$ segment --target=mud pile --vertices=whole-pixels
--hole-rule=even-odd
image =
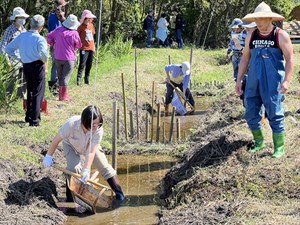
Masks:
[[[300,218],[299,212],[292,207],[300,207],[300,202],[299,169],[299,159],[296,152],[291,151],[283,158],[278,160],[270,157],[273,151],[272,143],[267,143],[267,148],[255,155],[246,152],[252,144],[251,135],[244,120],[242,119],[243,109],[240,99],[233,95],[225,98],[213,106],[204,118],[200,118],[198,130],[191,138],[190,149],[179,163],[171,169],[162,181],[160,197],[165,201],[159,216],[159,224],[280,224],[297,224]],[[293,131],[291,139],[299,144],[299,138]],[[288,126],[288,129],[296,129],[298,125]],[[294,116],[294,111],[289,114]]]

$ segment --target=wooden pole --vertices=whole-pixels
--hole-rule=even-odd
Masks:
[[[192,67],[193,53],[193,46],[191,46],[190,53],[190,72]],[[192,89],[192,83],[190,78],[190,89]]]
[[[113,107],[112,124],[112,166],[116,171],[117,169],[117,102],[113,102]]]
[[[117,109],[117,139],[121,138],[120,137],[120,111],[121,110]]]
[[[132,140],[134,136],[133,118],[133,113],[130,109],[129,113],[130,117],[130,136]]]
[[[139,131],[139,119],[138,104],[138,83],[137,68],[137,50],[135,46],[135,78],[136,94],[136,119],[137,135],[137,140],[141,139],[140,138]]]
[[[168,60],[170,66],[171,63],[171,57],[172,56],[168,55]]]
[[[162,134],[163,132],[162,136],[163,134],[162,141],[165,145],[166,140],[165,137],[165,122],[163,122],[162,129]]]
[[[177,133],[177,142],[179,143],[181,140],[181,131],[180,122],[180,118],[178,118],[176,119]]]
[[[171,143],[172,142],[173,130],[173,126],[175,114],[176,109],[174,106],[172,109],[171,121],[170,126],[170,131],[169,142]]]
[[[146,129],[145,135],[146,143],[148,141],[149,137],[149,114],[150,113],[146,112],[146,126],[145,130]]]
[[[156,138],[156,142],[159,142],[160,134],[160,105],[158,102],[157,107],[157,123]]]
[[[122,72],[121,76],[122,80],[122,85],[123,97],[123,101],[124,115],[124,119],[125,135],[126,141],[128,141],[128,133],[127,122],[127,118],[126,114],[127,116],[126,101],[125,89],[124,80],[124,76]]]
[[[155,83],[153,80],[152,89],[152,103],[151,107],[152,105],[151,112],[151,120],[152,118],[151,123],[151,143],[153,142],[154,134],[154,101],[155,95],[154,97],[155,93],[154,94],[155,90]]]

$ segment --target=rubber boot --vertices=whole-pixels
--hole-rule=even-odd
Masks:
[[[117,176],[116,176],[109,178],[107,181],[110,186],[115,193],[116,197],[117,200],[122,201],[126,198],[125,197],[121,187],[118,179]]]
[[[169,116],[169,104],[165,104],[164,107],[165,105],[165,117]]]
[[[279,158],[283,156],[284,154],[284,133],[273,133],[274,152],[274,154],[272,156],[275,158]]]
[[[59,101],[64,101],[63,97],[64,95],[63,90],[64,92],[63,86],[59,86]]]
[[[261,129],[253,131],[252,132],[255,143],[254,147],[253,147],[248,151],[251,153],[255,153],[261,150],[266,147],[265,143],[264,142],[264,138],[263,133]]]
[[[70,189],[69,188],[68,184],[69,185],[68,179],[67,181],[68,177],[66,180],[66,202],[74,202],[74,200]]]

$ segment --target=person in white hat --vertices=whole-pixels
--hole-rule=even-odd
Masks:
[[[2,39],[0,43],[0,54],[5,54],[5,49],[8,44],[12,41],[20,34],[23,32],[27,32],[24,26],[29,15],[25,13],[25,12],[21,7],[17,7],[13,9],[13,14],[14,15],[10,16],[10,20],[14,22],[8,27],[7,27],[5,31]],[[14,79],[13,83],[16,83],[18,79],[19,81],[19,87],[17,91],[17,96],[21,97],[22,98],[26,91],[26,82],[23,76],[22,69],[22,64],[15,61],[10,58],[11,63],[12,65],[16,65],[15,70],[16,68],[16,71],[14,75]],[[14,84],[13,84],[8,87],[8,93],[12,94]],[[18,50],[16,50],[16,54],[19,54]]]
[[[76,50],[81,48],[82,44],[77,29],[80,24],[76,16],[71,13],[67,18],[62,24],[62,26],[57,28],[53,31],[49,33],[47,39],[49,45],[54,46],[54,54],[56,62],[56,66],[58,78],[59,86],[59,101],[68,101],[71,99],[68,93],[68,83],[75,65],[76,57]]]
[[[89,85],[89,80],[90,72],[92,65],[95,49],[94,37],[95,33],[95,28],[93,24],[93,19],[97,17],[89,10],[84,10],[80,21],[81,25],[79,26],[77,30],[79,34],[82,43],[82,47],[80,49],[80,60],[78,68],[77,77],[77,85],[80,86],[81,84],[81,79],[82,73],[85,67],[85,73],[84,80],[85,84]]]
[[[188,62],[184,62],[181,64],[172,64],[165,66],[166,78],[166,85],[167,91],[164,106],[165,104],[165,116],[169,116],[169,104],[171,103],[174,96],[174,88],[178,87],[183,93],[187,100],[193,107],[192,112],[191,110],[190,114],[193,114],[195,109],[195,102],[191,93],[188,87],[190,80],[191,73],[190,70],[190,63]]]
[[[251,153],[256,153],[265,147],[264,138],[261,121],[262,117],[261,110],[262,105],[264,105],[273,134],[274,153],[273,157],[278,158],[284,155],[284,112],[282,104],[283,95],[287,92],[293,71],[294,61],[294,57],[292,44],[288,34],[283,30],[273,25],[272,21],[282,21],[284,17],[276,13],[272,12],[270,7],[266,3],[262,2],[256,8],[254,12],[247,15],[243,18],[243,22],[256,22],[257,29],[247,35],[242,59],[239,68],[238,76],[235,89],[238,95],[243,94],[241,82],[248,69],[248,75],[245,93],[245,99],[246,111],[244,116],[253,135],[255,145],[250,150]]]
[[[232,60],[233,72],[233,77],[235,81],[237,77],[239,64],[243,53],[243,48],[245,44],[245,40],[247,35],[247,32],[243,29],[242,24],[242,20],[238,18],[235,18],[229,26],[229,29],[231,29],[231,38],[229,43],[228,46],[226,58],[226,61],[229,61],[231,53],[232,53],[231,62]]]
[[[45,86],[45,78],[46,64],[48,56],[48,50],[47,43],[44,37],[39,34],[43,28],[45,21],[44,17],[40,15],[34,15],[30,20],[30,30],[22,33],[6,46],[5,52],[14,59],[23,63],[23,69],[24,73],[27,83],[27,103],[25,121],[29,123],[29,126],[39,126],[41,121],[41,116],[40,111],[42,102],[44,98]],[[17,48],[20,54],[16,54]]]

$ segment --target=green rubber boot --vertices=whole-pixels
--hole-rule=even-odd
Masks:
[[[252,132],[255,143],[255,146],[250,149],[249,152],[251,153],[255,153],[261,150],[266,147],[265,143],[264,142],[264,137],[263,133],[261,129],[253,131]]]
[[[273,133],[274,152],[273,157],[278,158],[282,157],[284,154],[284,134],[283,132],[281,133]]]

